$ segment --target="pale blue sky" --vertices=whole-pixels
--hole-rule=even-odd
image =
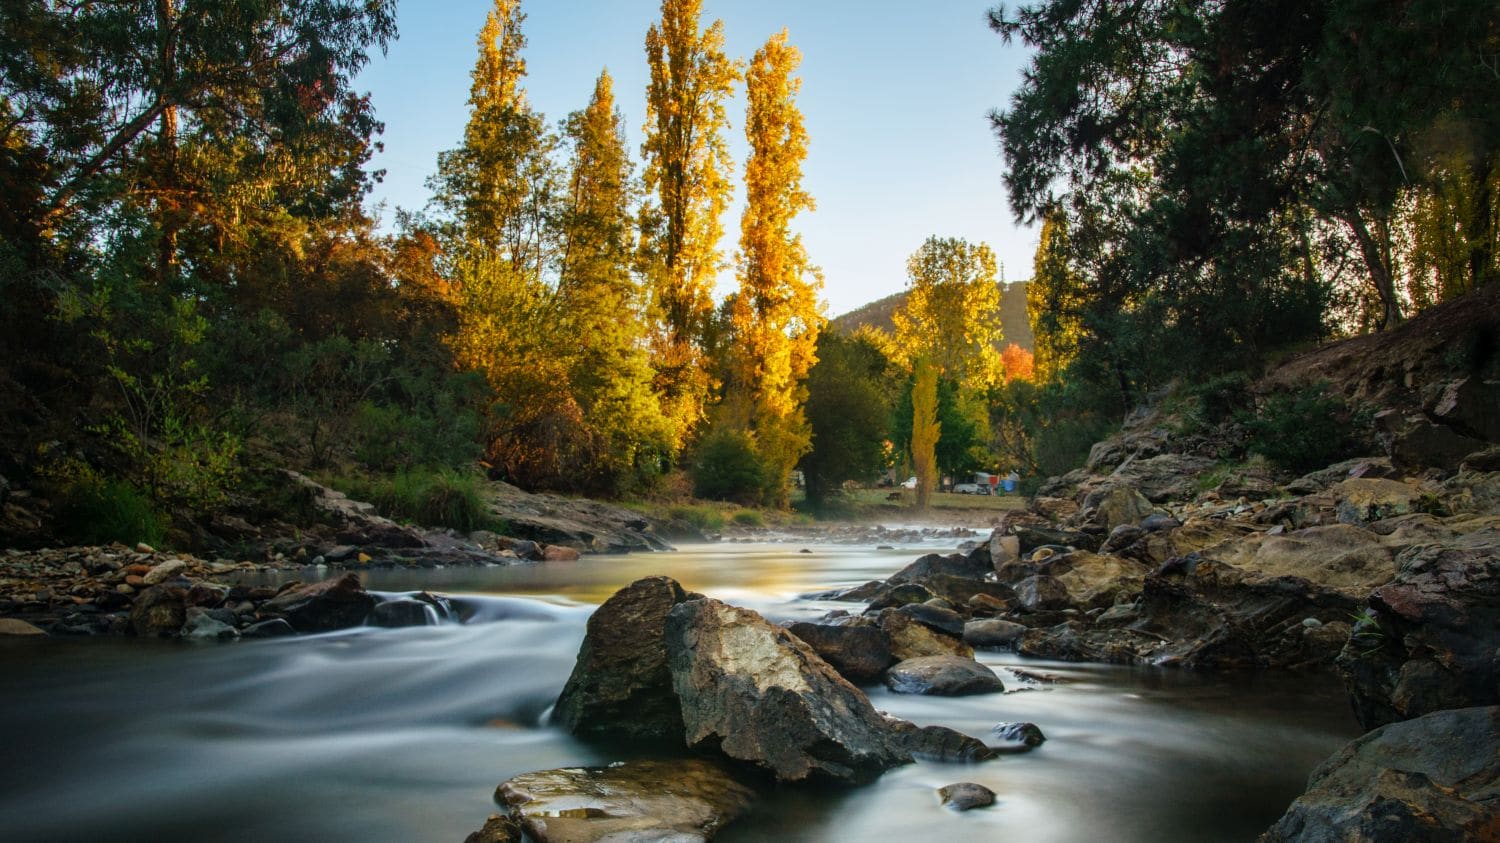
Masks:
[[[811,258],[825,271],[828,313],[836,315],[904,288],[906,258],[928,235],[959,236],[991,244],[1012,280],[1028,277],[1038,233],[1012,224],[1001,179],[1002,161],[986,116],[990,108],[1005,105],[1027,57],[1021,46],[1005,46],[983,18],[993,0],[861,0],[705,0],[705,20],[724,19],[728,54],[746,58],[784,25],[803,54],[801,106],[811,140],[804,181],[819,207],[798,222]],[[371,92],[379,117],[386,123],[385,150],[373,163],[388,172],[373,197],[390,207],[419,208],[428,200],[424,180],[433,172],[438,152],[456,146],[467,118],[466,103],[476,35],[493,0],[401,1],[399,8],[400,39],[362,74],[357,87]],[[553,124],[586,103],[601,67],[612,73],[631,148],[638,158],[643,125],[646,70],[643,42],[647,28],[659,15],[659,0],[525,0],[529,99]],[[743,133],[743,91],[728,107],[737,184],[747,151]],[[737,243],[740,190],[726,218],[725,255],[731,258]],[[719,295],[733,290],[733,272],[723,273]]]

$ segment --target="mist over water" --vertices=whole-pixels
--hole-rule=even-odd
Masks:
[[[613,760],[542,722],[571,670],[589,612],[614,590],[644,575],[671,574],[690,589],[755,609],[775,620],[815,616],[841,604],[800,600],[798,595],[882,578],[936,545],[882,551],[846,546],[726,543],[688,547],[677,552],[504,568],[368,573],[367,586],[391,593],[424,589],[449,594],[465,623],[390,630],[370,628],[312,637],[207,645],[129,640],[0,640],[0,736],[7,758],[0,770],[0,836],[9,841],[161,841],[182,840],[457,841],[484,823],[496,784],[521,772]],[[846,791],[782,788],[720,837],[724,841],[789,840],[1245,841],[1267,828],[1302,790],[1313,767],[1358,732],[1336,681],[1323,676],[1227,675],[1036,662],[998,654],[980,654],[1016,692],[954,699],[895,695],[878,686],[867,690],[876,707],[924,725],[941,723],[984,739],[998,721],[1035,721],[1050,739],[1039,750],[979,765],[917,763],[888,773],[869,787]],[[934,789],[960,780],[985,784],[1000,796],[994,808],[960,814],[940,807]],[[1010,670],[1046,675],[1053,682],[1029,683]]]

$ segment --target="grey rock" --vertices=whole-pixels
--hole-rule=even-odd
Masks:
[[[192,608],[187,611],[187,619],[180,632],[181,638],[200,641],[215,640],[231,640],[239,638],[240,634],[232,625],[199,608]]]
[[[1310,776],[1308,789],[1260,839],[1261,843],[1408,843],[1457,843],[1500,839],[1500,813],[1495,802],[1500,791],[1500,706],[1443,710],[1413,720],[1387,725],[1356,739],[1318,767]]]
[[[998,723],[993,730],[999,740],[1005,743],[1028,750],[1041,746],[1047,739],[1040,728],[1031,722]]]
[[[606,767],[558,769],[524,774],[500,784],[495,799],[508,807],[528,836],[539,843],[618,843],[654,841],[704,841],[712,839],[716,832],[748,811],[755,799],[754,791],[735,780],[722,766],[702,759],[633,761]]]
[[[900,662],[887,671],[885,680],[888,687],[895,693],[951,696],[1001,692],[1005,689],[997,675],[987,667],[971,659],[945,655],[921,657]]]
[[[244,629],[241,637],[248,638],[269,638],[295,635],[297,631],[292,625],[282,618],[276,618],[256,623]]]
[[[1021,624],[999,619],[971,620],[964,625],[963,638],[964,642],[975,648],[1003,648],[1012,647],[1015,643],[1026,631],[1027,627]]]
[[[752,611],[705,599],[678,604],[668,615],[665,638],[673,686],[679,701],[687,743],[691,748],[714,749],[735,760],[757,765],[783,782],[813,778],[849,783],[865,782],[887,769],[910,761],[910,755],[892,737],[890,726],[864,695],[790,632],[770,623]]]
[[[261,609],[262,615],[282,617],[300,632],[323,632],[360,626],[376,604],[375,597],[366,591],[355,573],[349,572],[339,577],[308,585],[295,586],[287,589],[265,604]]]
[[[948,785],[937,790],[944,806],[960,811],[964,811],[993,805],[996,799],[996,794],[989,789],[976,783],[966,782]]]
[[[901,606],[897,610],[931,629],[960,638],[964,632],[964,619],[956,611],[929,602],[917,604],[909,604]]]
[[[799,622],[788,626],[789,631],[807,644],[845,678],[856,684],[866,684],[877,681],[894,660],[891,651],[889,638],[883,630],[873,625],[825,624]]]
[[[436,621],[436,613],[432,606],[423,601],[411,599],[399,599],[378,603],[368,615],[367,622],[373,626],[392,628],[433,625]]]
[[[587,737],[610,737],[678,743],[682,740],[683,724],[670,673],[664,636],[668,615],[674,607],[690,599],[678,583],[667,577],[652,577],[636,581],[612,595],[590,618],[575,666],[554,708],[553,721],[572,733]]]

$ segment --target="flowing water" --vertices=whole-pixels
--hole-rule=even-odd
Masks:
[[[838,605],[797,599],[799,594],[882,578],[936,545],[882,550],[835,545],[723,543],[649,554],[507,568],[368,573],[368,588],[391,592],[425,589],[451,594],[465,622],[406,629],[363,629],[313,637],[207,645],[129,640],[0,640],[0,840],[19,841],[460,841],[495,810],[491,796],[497,783],[524,771],[611,761],[543,721],[572,667],[589,612],[615,590],[641,576],[668,573],[688,588],[757,610],[775,620],[814,616]],[[871,786],[845,791],[784,788],[719,837],[725,841],[1153,841],[1249,841],[1272,823],[1303,788],[1309,771],[1357,732],[1336,683],[1326,677],[1270,675],[1233,676],[1030,661],[1007,655],[980,654],[1017,692],[955,699],[912,697],[869,688],[874,706],[921,724],[943,724],[983,738],[1000,721],[1035,721],[1050,739],[1036,751],[979,765],[918,763],[888,773]],[[960,814],[939,807],[934,789],[960,780],[985,784],[1000,796],[994,808]],[[1017,679],[1015,669],[1056,679],[1036,686]]]

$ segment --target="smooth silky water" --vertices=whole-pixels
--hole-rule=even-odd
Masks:
[[[496,810],[491,795],[499,781],[527,771],[613,760],[543,722],[571,669],[589,613],[614,590],[642,576],[670,574],[687,588],[757,610],[776,621],[812,616],[843,605],[802,600],[797,595],[883,578],[937,544],[883,550],[835,545],[721,543],[665,552],[503,568],[367,572],[367,587],[392,593],[422,589],[452,594],[469,623],[224,644],[106,640],[0,640],[0,732],[6,759],[0,770],[0,839],[12,841],[460,841]],[[876,707],[921,724],[942,724],[982,738],[1001,721],[1035,721],[1050,739],[1038,750],[979,765],[918,763],[889,772],[872,785],[848,791],[783,787],[718,839],[734,841],[1249,841],[1273,822],[1304,787],[1308,772],[1358,731],[1336,682],[1327,676],[1229,675],[1042,662],[981,653],[1016,692],[954,699],[904,696],[867,688]],[[999,794],[996,807],[960,814],[940,807],[934,789],[957,781],[977,781]],[[1057,679],[1039,686],[1017,680],[1013,668]]]

